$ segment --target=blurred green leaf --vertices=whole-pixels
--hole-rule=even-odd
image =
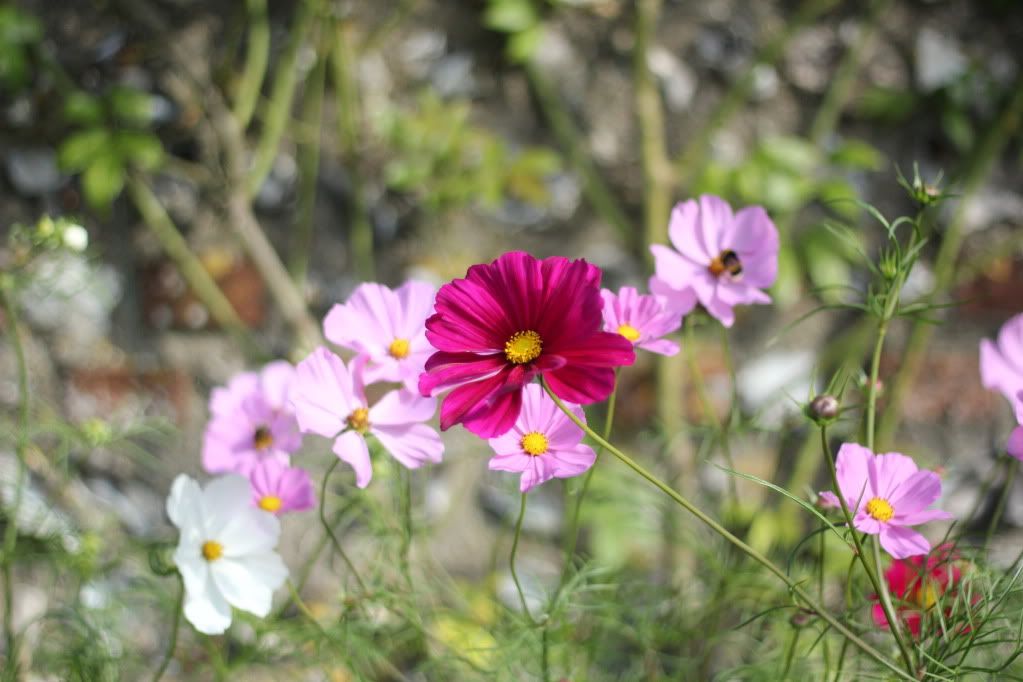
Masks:
[[[114,117],[124,122],[141,125],[149,123],[152,115],[152,100],[149,94],[135,89],[123,87],[118,87],[111,90],[108,96],[110,110]]]
[[[866,90],[857,102],[856,110],[860,116],[870,119],[876,119],[891,123],[895,123],[903,121],[911,115],[916,108],[918,101],[917,97],[910,91],[906,89],[901,89],[874,87]]]
[[[516,33],[509,38],[507,48],[507,55],[512,63],[523,63],[529,61],[536,51],[544,35],[545,30],[543,24],[539,23]]]
[[[484,23],[488,28],[507,33],[516,33],[527,29],[535,25],[538,21],[536,10],[530,0],[492,0],[484,15]]]
[[[947,108],[942,113],[941,118],[942,128],[946,135],[960,152],[966,152],[972,147],[975,139],[973,126],[965,112],[959,109]]]
[[[163,159],[163,149],[160,141],[154,134],[137,131],[122,131],[117,133],[114,139],[114,144],[123,162],[132,164],[144,170],[152,170],[159,166]]]
[[[807,273],[814,286],[818,288],[820,298],[827,303],[835,303],[844,300],[841,288],[850,285],[852,280],[852,269],[849,262],[839,250],[840,246],[835,239],[828,234],[814,231],[802,240],[803,250]]]
[[[831,161],[836,165],[849,168],[875,171],[880,169],[884,166],[885,158],[884,154],[875,147],[860,140],[845,140],[831,155]]]
[[[781,305],[790,305],[796,302],[802,294],[803,271],[798,257],[793,247],[789,243],[784,243],[779,251],[778,266],[778,274],[774,284],[771,288],[772,297]]]
[[[764,140],[758,151],[759,155],[778,170],[784,170],[794,173],[807,173],[813,170],[818,164],[820,160],[820,152],[818,148],[807,140],[793,136],[774,136]]]
[[[63,112],[65,118],[71,123],[93,126],[102,122],[103,116],[103,108],[101,102],[95,97],[81,91],[77,91],[70,94],[65,98]]]
[[[116,154],[111,152],[95,157],[85,170],[83,177],[83,189],[86,200],[96,209],[106,210],[122,190],[125,182],[125,169],[121,160]]]
[[[12,6],[0,6],[0,43],[7,45],[24,45],[38,42],[42,36],[42,26],[37,18]]]
[[[109,146],[110,140],[110,133],[104,128],[91,128],[73,134],[62,143],[59,150],[58,159],[60,166],[66,171],[79,171],[84,169],[92,163],[100,152]]]

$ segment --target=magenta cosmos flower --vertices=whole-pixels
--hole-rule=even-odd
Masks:
[[[930,552],[930,545],[926,538],[909,527],[931,521],[951,519],[950,513],[929,508],[941,494],[940,476],[931,471],[919,470],[911,458],[898,453],[876,455],[866,448],[857,444],[844,443],[838,451],[836,465],[839,488],[853,516],[853,524],[858,531],[879,536],[881,546],[897,560]],[[825,506],[840,507],[840,503],[833,491],[820,493]]]
[[[256,465],[250,473],[249,477],[254,505],[264,510],[278,515],[288,512],[305,510],[314,507],[316,500],[311,479],[307,471],[298,467],[291,467],[270,458]]]
[[[660,338],[677,330],[681,327],[682,315],[679,311],[667,311],[657,297],[650,295],[640,295],[635,287],[622,287],[617,295],[606,289],[602,289],[604,327],[606,331],[619,334],[639,348],[662,355],[671,356],[679,352],[679,343]]]
[[[489,445],[497,454],[488,461],[491,470],[521,473],[520,489],[523,493],[552,478],[567,478],[581,474],[594,465],[596,455],[591,447],[581,444],[584,432],[562,412],[538,384],[524,386],[521,412],[513,427],[503,435],[489,440]],[[586,421],[582,408],[576,405],[567,405],[579,419]]]
[[[522,388],[541,373],[554,392],[567,402],[588,404],[606,399],[614,387],[614,367],[634,362],[633,344],[620,335],[601,331],[600,269],[583,261],[554,257],[541,260],[522,252],[505,253],[490,264],[472,266],[464,279],[457,279],[443,286],[436,297],[435,314],[427,320],[427,338],[438,351],[429,358],[418,386],[424,396],[452,388],[442,403],[440,421],[442,431],[460,422],[479,437],[490,438],[506,433],[518,418],[522,403]]]
[[[677,204],[672,211],[669,226],[669,237],[674,249],[661,245],[650,246],[655,259],[655,274],[650,281],[651,292],[664,298],[669,309],[687,313],[699,302],[726,327],[732,326],[734,319],[733,306],[741,304],[763,304],[771,302],[770,296],[760,290],[773,285],[777,274],[779,239],[776,228],[761,206],[746,207],[734,214],[728,203],[714,195],[702,195],[698,201],[690,200]]]
[[[268,364],[260,373],[247,372],[235,376],[226,387],[218,387],[212,391],[210,403],[211,418],[205,430],[202,455],[204,469],[211,473],[235,472],[247,476],[261,460],[271,459],[286,465],[290,462],[290,454],[301,447],[301,435],[288,399],[295,373],[294,369],[288,362],[279,361]]]
[[[354,467],[357,487],[366,488],[372,477],[372,467],[365,437],[372,434],[392,456],[407,468],[417,468],[425,462],[440,462],[444,447],[439,435],[434,429],[423,423],[432,417],[436,408],[435,400],[422,397],[405,389],[392,390],[371,406],[367,401],[361,376],[361,361],[354,361],[350,369],[339,357],[324,347],[319,347],[297,366],[292,401],[301,431],[335,439],[333,449],[340,459]]]
[[[996,342],[986,339],[980,341],[980,370],[982,382],[985,388],[1001,392],[1012,405],[1018,408],[1023,402],[1019,396],[1023,389],[1023,313],[1009,319],[1000,330]]]
[[[382,381],[403,382],[408,390],[415,391],[426,360],[433,351],[425,336],[425,321],[432,312],[436,288],[430,284],[418,281],[408,281],[396,290],[374,283],[365,283],[356,288],[345,304],[335,304],[324,320],[324,331],[326,338],[337,345],[354,351],[368,359],[363,375],[367,384]]]

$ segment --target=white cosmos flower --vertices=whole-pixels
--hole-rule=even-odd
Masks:
[[[274,550],[280,534],[279,520],[272,514],[252,506],[249,482],[243,476],[229,475],[214,478],[203,490],[195,480],[180,474],[174,481],[167,502],[167,512],[172,523],[180,529],[180,540],[174,555],[174,561],[183,579],[186,592],[184,615],[198,631],[207,634],[222,634],[231,623],[233,607],[264,617],[270,612],[273,593],[287,579],[288,571],[281,558]]]

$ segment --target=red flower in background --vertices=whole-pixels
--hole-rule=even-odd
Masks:
[[[951,616],[953,602],[957,596],[962,576],[961,563],[951,544],[944,544],[934,549],[929,555],[920,555],[893,561],[884,576],[897,613],[914,638],[920,638],[925,615],[939,603],[943,605],[943,612],[946,617]],[[878,598],[875,594],[872,616],[877,627],[886,629],[890,626]],[[958,629],[960,634],[970,631],[967,625]],[[934,627],[940,629],[940,621],[935,617]]]
[[[472,266],[464,279],[456,279],[442,287],[436,297],[435,314],[426,321],[426,337],[437,350],[428,360],[419,381],[420,392],[427,397],[450,388],[441,406],[440,423],[442,430],[459,423],[480,437],[491,438],[504,434],[515,424],[522,406],[522,388],[541,373],[554,393],[567,402],[585,405],[606,399],[614,388],[614,367],[634,363],[633,344],[620,334],[603,332],[600,269],[584,261],[553,257],[541,260],[521,251],[504,254],[491,263]]]

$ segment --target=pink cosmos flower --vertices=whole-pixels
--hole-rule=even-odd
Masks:
[[[316,500],[311,479],[307,471],[298,467],[290,467],[272,459],[267,459],[254,466],[249,476],[252,492],[253,504],[263,510],[279,515],[287,512],[307,510],[315,506]]]
[[[773,285],[777,274],[779,239],[776,228],[761,206],[746,207],[734,214],[728,203],[714,195],[703,195],[698,199],[679,203],[674,207],[669,224],[669,237],[674,249],[659,245],[650,246],[655,258],[655,274],[650,281],[651,292],[666,299],[666,305],[672,310],[687,313],[699,302],[726,327],[732,326],[734,319],[733,306],[741,304],[771,303],[770,297],[760,289]]]
[[[345,304],[335,304],[324,319],[324,332],[327,339],[339,346],[352,350],[368,359],[363,376],[367,384],[383,381],[403,382],[408,390],[415,391],[426,360],[433,351],[425,336],[425,321],[432,312],[436,288],[428,283],[410,280],[394,291],[380,284],[366,283],[356,288]]]
[[[853,524],[858,531],[879,536],[881,546],[896,559],[929,553],[930,545],[926,538],[909,528],[930,521],[951,519],[952,515],[943,511],[929,508],[941,494],[940,476],[931,471],[919,470],[911,458],[898,453],[876,455],[866,448],[857,444],[844,443],[838,451],[836,465],[839,488],[853,516]],[[827,491],[819,495],[825,504],[839,506],[840,502],[833,492]]]
[[[362,376],[361,361],[354,361],[350,369],[339,357],[324,347],[320,347],[297,365],[296,380],[292,393],[292,402],[301,431],[335,439],[333,449],[340,459],[354,467],[357,487],[366,488],[372,477],[372,466],[365,436],[372,434],[392,456],[407,468],[417,468],[425,462],[439,462],[445,449],[438,433],[424,422],[432,417],[436,408],[436,401],[403,389],[391,390],[371,407],[366,398]]]
[[[290,460],[290,454],[301,447],[301,436],[292,410],[287,400],[294,377],[294,368],[287,362],[279,361],[268,364],[260,373],[248,372],[234,376],[227,386],[212,390],[210,404],[211,417],[204,435],[202,458],[204,468],[211,473],[235,472],[247,476],[261,460],[272,459],[286,466]]]
[[[1023,390],[1023,314],[1018,314],[1007,321],[1000,329],[996,343],[984,338],[980,343],[980,373],[984,387],[1001,392],[1012,405],[1018,408],[1023,402],[1019,395]]]
[[[440,424],[443,431],[460,422],[479,437],[492,438],[507,432],[515,424],[522,406],[522,388],[541,373],[558,397],[573,403],[592,403],[606,399],[614,387],[614,367],[633,363],[635,355],[631,343],[620,335],[601,331],[600,269],[583,261],[554,257],[541,260],[521,251],[504,254],[490,264],[472,266],[464,279],[457,279],[443,286],[436,297],[435,314],[427,320],[427,338],[438,351],[430,357],[418,385],[423,396],[451,388],[441,407]]]
[[[609,332],[618,333],[638,347],[651,352],[671,357],[679,352],[679,344],[661,337],[680,329],[682,318],[681,312],[666,310],[657,297],[650,295],[640,295],[635,287],[622,287],[617,295],[606,289],[602,289],[604,329]]]
[[[1017,419],[1020,425],[1013,430],[1010,435],[1007,447],[1008,454],[1023,461],[1023,389],[1017,394],[1016,413]]]
[[[520,491],[524,492],[552,478],[567,478],[581,474],[594,464],[596,455],[591,447],[581,444],[584,432],[564,414],[538,384],[524,386],[522,409],[513,427],[507,433],[487,441],[497,454],[489,460],[489,469],[510,472],[521,472]],[[585,422],[583,409],[576,405],[568,405],[574,414]]]

